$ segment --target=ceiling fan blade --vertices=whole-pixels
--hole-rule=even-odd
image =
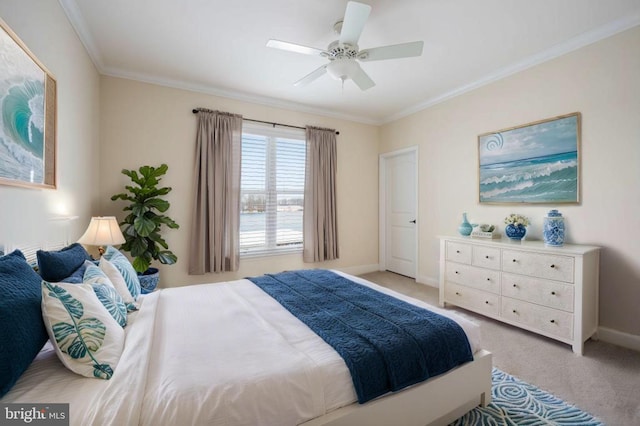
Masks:
[[[371,10],[371,6],[361,3],[350,1],[348,1],[340,33],[339,42],[352,45],[356,45],[358,41]]]
[[[371,61],[391,59],[410,57],[421,56],[423,49],[423,41],[412,42],[361,50],[357,57],[361,61]]]
[[[326,73],[326,68],[328,64],[326,64],[322,66],[313,71],[309,74],[294,83],[294,86],[304,86],[312,82],[320,77]]]
[[[364,91],[376,85],[375,83],[362,68],[358,65],[358,70],[352,75],[350,77],[359,88]]]
[[[309,55],[326,56],[327,52],[321,49],[306,46],[288,42],[272,39],[270,39],[265,46],[269,47]]]

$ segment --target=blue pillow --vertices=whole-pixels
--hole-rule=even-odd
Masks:
[[[38,262],[39,272],[43,280],[51,282],[59,282],[71,275],[83,264],[85,260],[91,260],[91,257],[80,243],[74,243],[58,251],[48,251],[38,250],[36,254]]]
[[[48,339],[41,312],[41,277],[28,265],[24,256],[19,250],[15,251],[0,258],[0,398],[8,392],[22,374],[29,366]]]
[[[83,283],[84,275],[88,265],[98,265],[100,261],[96,260],[92,260],[90,261],[86,261],[77,269],[70,275],[61,280],[61,282],[77,284]]]
[[[141,293],[141,287],[138,275],[126,256],[125,256],[118,250],[111,246],[107,246],[106,250],[103,256],[106,260],[110,261],[118,270],[124,279],[130,293],[134,300],[137,300]]]

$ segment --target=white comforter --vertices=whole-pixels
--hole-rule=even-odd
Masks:
[[[57,359],[52,349],[45,349],[2,402],[70,402],[71,424],[122,425],[178,425],[196,424],[219,425],[295,425],[357,401],[348,370],[341,357],[326,343],[264,292],[245,279],[231,282],[167,289],[145,296],[140,311],[131,316],[127,331],[125,350],[112,379],[108,381],[84,378],[66,370]],[[429,306],[433,310],[453,318],[465,329],[474,352],[479,348],[479,331],[476,325],[458,316]],[[400,298],[422,306],[428,305],[354,277],[348,277]]]

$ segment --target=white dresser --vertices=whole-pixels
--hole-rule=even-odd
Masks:
[[[440,237],[440,305],[452,304],[572,345],[573,352],[582,355],[585,341],[596,334],[598,325],[599,246],[567,245],[561,247],[547,247],[540,241],[512,242],[508,239],[498,240],[488,240],[465,237]]]

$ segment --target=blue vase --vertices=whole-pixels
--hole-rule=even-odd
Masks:
[[[473,228],[471,224],[468,222],[466,213],[463,213],[463,220],[461,224],[459,225],[458,230],[461,235],[465,236],[469,236],[471,233]]]
[[[543,222],[543,237],[545,245],[550,246],[559,247],[563,245],[564,243],[565,232],[564,219],[559,211],[554,209],[549,211]]]
[[[507,237],[513,240],[521,240],[526,234],[526,227],[520,224],[515,225],[513,224],[508,224],[505,228],[505,233]]]

